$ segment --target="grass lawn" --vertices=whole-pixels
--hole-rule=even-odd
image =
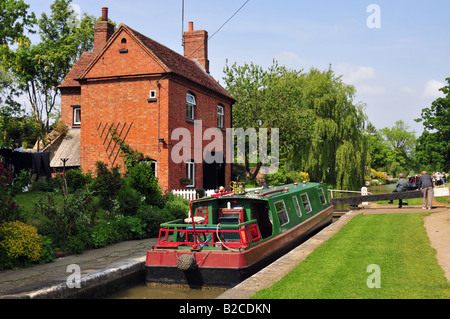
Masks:
[[[291,299],[311,298],[344,299],[410,299],[414,298],[427,299],[431,298],[440,299],[450,299],[450,285],[446,280],[442,268],[438,265],[435,255],[435,250],[431,248],[423,222],[424,214],[357,215],[335,235],[318,248],[291,272],[274,285],[255,294],[252,298]],[[369,288],[367,284],[369,277],[375,274],[372,270],[368,272],[368,266],[374,264],[379,266],[379,275],[380,288]]]
[[[49,194],[47,192],[37,191],[29,191],[31,192],[22,193],[15,196],[14,200],[20,207],[23,211],[25,216],[26,216],[27,222],[33,226],[38,227],[42,221],[46,217],[42,216],[38,216],[35,212],[35,205],[42,197],[46,198]],[[58,194],[52,193],[52,196],[62,196]]]

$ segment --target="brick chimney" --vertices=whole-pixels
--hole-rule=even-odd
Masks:
[[[184,42],[184,56],[190,59],[198,62],[206,71],[209,75],[208,45],[208,33],[204,30],[200,30],[194,31],[193,22],[189,22],[189,30],[183,34]]]
[[[108,21],[108,8],[103,6],[102,11],[102,20],[95,25],[94,32],[94,52],[99,52],[107,42],[114,32],[115,30],[114,25],[109,22]]]

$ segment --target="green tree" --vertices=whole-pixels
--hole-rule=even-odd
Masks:
[[[385,127],[379,131],[381,135],[384,139],[390,150],[386,153],[387,164],[390,173],[395,175],[404,169],[409,170],[414,168],[415,147],[416,141],[415,130],[411,131],[409,126],[403,121],[399,119],[392,128]]]
[[[254,128],[258,131],[262,127],[280,129],[280,142],[281,164],[292,169],[308,172],[312,180],[323,181],[335,186],[345,188],[358,188],[364,180],[364,173],[369,160],[367,141],[364,131],[365,116],[362,105],[355,105],[352,100],[355,92],[354,87],[344,84],[339,77],[335,76],[331,68],[323,72],[313,69],[306,73],[279,66],[275,63],[266,71],[254,64],[239,66],[235,64],[231,67],[227,66],[224,70],[227,89],[237,101],[233,107],[233,128]]]
[[[301,71],[291,70],[279,65],[274,61],[273,65],[266,70],[259,66],[252,63],[239,66],[235,63],[231,66],[227,65],[224,69],[225,76],[224,80],[228,91],[236,98],[237,102],[233,106],[233,127],[245,130],[251,128],[255,129],[258,138],[261,128],[268,129],[270,137],[270,128],[279,128],[279,142],[281,148],[288,148],[293,139],[294,133],[297,130],[297,140],[300,139],[301,131],[298,127],[302,122],[299,120],[304,116],[300,111],[297,91],[302,80]],[[263,164],[259,157],[256,164],[256,168],[253,174],[250,173],[249,152],[245,153],[245,168],[248,176],[255,178]],[[267,154],[271,154],[271,145],[269,142]]]
[[[310,174],[311,180],[323,181],[340,189],[355,189],[360,187],[364,182],[365,171],[369,163],[368,142],[364,130],[366,118],[362,104],[354,104],[353,99],[355,92],[355,88],[342,82],[341,77],[336,77],[330,66],[328,70],[322,72],[316,69],[311,69],[307,75],[305,85],[302,90],[301,100],[303,108],[310,110],[314,116],[314,122],[306,132],[308,136],[307,142],[302,144],[294,154],[299,159],[300,167]]]
[[[22,0],[0,0],[0,45],[5,45],[12,44],[18,38],[22,38],[26,32],[35,33],[33,27],[36,22],[35,13],[28,13],[29,5]]]
[[[45,123],[42,128],[43,132],[48,131],[50,115],[55,108],[59,92],[58,87],[83,51],[90,49],[93,45],[93,30],[95,18],[85,15],[77,27],[70,23],[73,16],[69,5],[71,0],[56,0],[51,6],[51,15],[43,13],[38,22],[38,32],[41,38],[39,43],[33,45],[25,35],[16,38],[15,43],[19,45],[15,50],[5,45],[0,49],[3,56],[3,66],[13,74],[17,81],[19,87],[26,95],[30,104],[36,123]]]
[[[370,156],[370,166],[378,171],[386,171],[388,155],[391,150],[385,142],[383,138],[379,132],[372,123],[369,122],[366,128],[366,134],[368,141],[369,150]]]
[[[421,118],[416,119],[417,122],[423,123],[424,131],[417,141],[416,152],[417,161],[423,168],[427,168],[429,170],[439,170],[450,171],[450,78],[446,78],[447,85],[439,90],[444,93],[445,96],[437,99],[432,103],[431,107],[422,109]]]

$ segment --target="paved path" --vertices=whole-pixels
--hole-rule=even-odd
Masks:
[[[88,250],[79,255],[72,255],[56,259],[54,262],[35,266],[27,268],[21,268],[10,270],[0,271],[0,298],[8,296],[35,298],[44,298],[47,296],[64,297],[76,292],[76,288],[69,290],[66,285],[68,276],[73,275],[73,270],[68,272],[68,266],[74,264],[79,266],[81,272],[82,280],[88,280],[91,282],[107,278],[108,280],[115,279],[125,276],[143,267],[145,260],[146,253],[150,247],[156,243],[158,239],[147,239],[141,240],[124,242],[98,249]]]
[[[85,281],[93,282],[97,280],[100,286],[106,280],[120,278],[138,270],[143,269],[147,250],[156,243],[156,239],[146,239],[137,241],[130,241],[108,246],[104,248],[87,251],[79,255],[68,256],[56,259],[54,262],[42,265],[38,265],[28,268],[0,271],[0,299],[7,297],[48,298],[67,298],[75,289],[69,290],[66,285],[67,277],[73,273],[66,271],[69,265],[75,264],[80,266],[82,278],[82,286]],[[371,206],[364,209],[346,214],[335,223],[326,228],[291,252],[234,288],[228,291],[219,298],[248,298],[258,290],[269,286],[278,280],[304,259],[308,255],[335,233],[357,214],[392,213],[419,213],[426,212],[419,207],[412,207],[404,206],[401,210],[394,206]],[[439,206],[430,211],[431,215],[425,218],[425,224],[432,246],[436,249],[438,262],[444,270],[446,277],[450,282],[450,218],[450,207]]]

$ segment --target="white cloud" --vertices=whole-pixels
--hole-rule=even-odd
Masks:
[[[343,63],[339,63],[336,68],[336,74],[343,74],[343,82],[354,85],[365,81],[374,79],[376,75],[374,68],[367,66],[356,66],[351,64]]]
[[[403,87],[402,89],[401,87],[401,92],[411,95],[416,95],[416,91],[415,90],[408,87]]]
[[[387,92],[386,91],[384,88],[380,87],[371,86],[367,85],[359,85],[361,86],[356,86],[358,94],[365,94],[378,96],[383,95]]]
[[[289,67],[301,69],[301,68],[306,69],[305,65],[308,65],[308,61],[298,56],[295,52],[289,51],[282,51],[275,56],[274,59],[279,62],[280,65],[283,65]]]
[[[436,80],[431,80],[427,82],[423,93],[423,97],[426,98],[430,98],[434,99],[445,96],[443,94],[439,89],[445,86],[445,84]]]

